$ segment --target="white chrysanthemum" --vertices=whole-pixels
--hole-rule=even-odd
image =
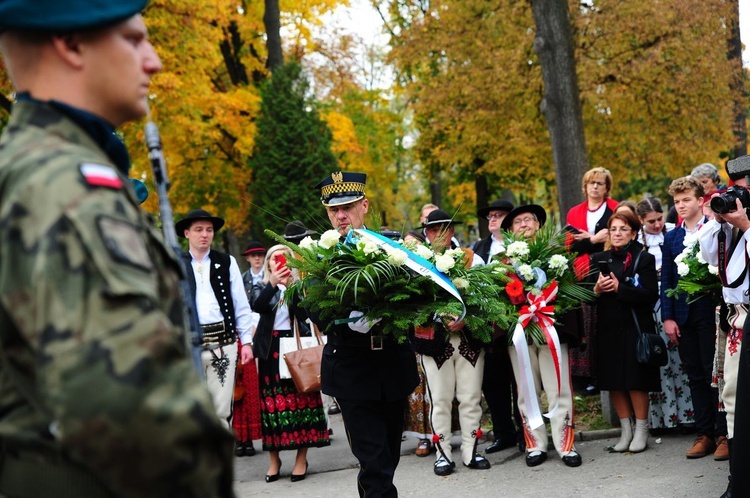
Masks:
[[[686,263],[680,262],[681,263],[677,263],[677,271],[679,275],[683,277],[689,274],[689,267]]]
[[[435,265],[438,270],[443,273],[447,273],[449,270],[455,266],[455,260],[450,255],[446,254],[442,254],[436,258]]]
[[[385,250],[387,254],[387,259],[390,264],[394,266],[399,266],[403,265],[408,258],[407,254],[404,251],[386,246]]]
[[[708,265],[708,270],[710,274],[714,275],[718,275],[719,271],[718,270],[718,266]]]
[[[453,283],[457,289],[467,289],[469,286],[469,282],[466,278],[459,277],[452,280]]]
[[[535,278],[536,274],[531,266],[527,264],[518,266],[518,273],[524,280],[529,281]]]
[[[333,230],[328,230],[322,234],[319,243],[320,246],[329,249],[335,246],[339,243],[340,235],[338,231],[331,229]]]
[[[510,244],[506,249],[506,255],[511,258],[517,258],[527,256],[529,253],[529,248],[527,243],[522,241],[517,241]]]
[[[697,232],[695,233],[686,234],[683,243],[685,247],[693,247],[698,241],[698,236]]]
[[[433,258],[434,254],[432,250],[431,250],[427,247],[423,245],[418,245],[415,249],[415,253],[419,256],[426,259],[430,260]]]
[[[308,250],[313,249],[317,246],[317,242],[309,236],[307,236],[301,240],[299,244],[300,248]]]
[[[558,254],[554,254],[556,255],[551,256],[549,262],[549,269],[553,271],[558,275],[562,275],[566,271],[568,266],[568,262],[567,258]]]
[[[697,251],[696,258],[699,263],[703,264],[707,264],[707,262],[703,256],[701,250]]]
[[[464,254],[463,250],[459,248],[454,248],[456,249],[451,249],[446,251],[445,254],[448,255],[456,260],[458,259],[462,259],[464,255]]]

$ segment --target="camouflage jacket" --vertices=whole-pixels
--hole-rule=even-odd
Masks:
[[[0,398],[0,437],[5,450],[68,463],[91,474],[115,497],[221,497],[232,495],[232,438],[217,419],[209,393],[193,369],[187,348],[178,288],[180,269],[146,214],[140,210],[129,181],[116,171],[103,151],[77,125],[53,109],[35,102],[16,103],[8,126],[0,141]]]

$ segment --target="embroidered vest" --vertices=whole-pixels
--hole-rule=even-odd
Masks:
[[[227,329],[236,334],[235,313],[231,292],[230,275],[230,271],[231,259],[229,254],[211,250],[209,253],[210,267],[209,272],[211,286],[222,314],[224,318]],[[190,265],[191,256],[188,251],[182,254],[188,261],[187,267],[188,275],[188,281],[191,293],[191,297],[195,302],[196,296],[196,291],[195,276],[191,263]]]

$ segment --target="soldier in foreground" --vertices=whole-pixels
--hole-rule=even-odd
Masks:
[[[18,497],[232,497],[232,437],[216,417],[209,394],[190,362],[178,288],[180,267],[145,213],[140,210],[128,177],[128,152],[114,133],[115,127],[144,116],[150,79],[161,67],[140,13],[148,0],[69,0],[0,0],[0,49],[18,95],[10,121],[0,141],[0,411],[0,436],[3,446],[0,467],[0,495]]]

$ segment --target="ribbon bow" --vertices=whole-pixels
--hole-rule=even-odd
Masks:
[[[520,387],[524,394],[524,399],[527,410],[527,419],[532,430],[544,424],[536,393],[535,376],[532,370],[529,349],[524,329],[533,321],[538,324],[544,334],[555,367],[556,373],[558,395],[555,403],[545,415],[550,419],[557,410],[561,385],[562,360],[560,356],[560,343],[554,324],[554,317],[555,307],[549,304],[556,299],[558,291],[557,282],[553,280],[548,287],[539,294],[527,293],[527,303],[520,308],[518,322],[514,331],[512,340],[515,348],[520,372]]]

